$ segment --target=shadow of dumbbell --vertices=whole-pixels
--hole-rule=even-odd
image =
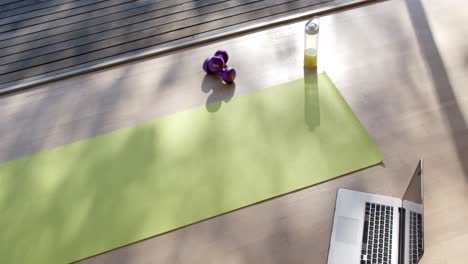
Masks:
[[[235,82],[228,85],[221,83],[217,77],[213,75],[205,75],[202,82],[201,89],[204,93],[210,93],[207,99],[206,104],[206,108],[208,112],[217,112],[221,107],[223,101],[226,103],[230,101],[234,94],[235,90]]]

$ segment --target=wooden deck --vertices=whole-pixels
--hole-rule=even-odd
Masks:
[[[228,28],[245,26],[250,23],[270,19],[282,15],[303,12],[330,0],[125,0],[52,0],[46,1],[25,0],[21,1],[4,1],[0,6],[0,86],[13,85],[19,82],[37,79],[87,66],[144,50],[185,41]]]

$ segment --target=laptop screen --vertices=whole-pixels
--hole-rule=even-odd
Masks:
[[[423,206],[423,199],[422,172],[422,159],[418,164],[418,165],[409,184],[405,193],[403,197],[403,202],[409,202],[417,204],[421,206]]]
[[[423,224],[424,220],[423,209],[424,209],[423,202],[423,167],[422,160],[420,160],[406,191],[403,198],[403,206],[406,210],[407,219],[406,223],[408,227],[407,243],[409,247],[407,256],[410,264],[418,263],[423,254],[424,248],[424,237],[423,230],[424,232]]]

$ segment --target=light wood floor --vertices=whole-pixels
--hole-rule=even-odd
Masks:
[[[321,17],[319,68],[327,72],[373,137],[385,156],[384,164],[231,213],[85,260],[80,264],[109,263],[125,264],[136,263],[224,263],[229,264],[260,263],[326,263],[336,191],[340,187],[401,197],[419,158],[425,158],[425,239],[426,251],[422,263],[467,263],[468,254],[468,88],[468,2],[459,0],[391,0]],[[0,97],[0,160],[5,161],[107,132],[220,99],[299,78],[304,75],[302,65],[303,21],[161,56],[46,85],[19,93]],[[229,64],[237,68],[238,74],[235,91],[222,88],[216,80],[205,78],[200,66],[202,61],[219,48],[227,49],[231,56]]]

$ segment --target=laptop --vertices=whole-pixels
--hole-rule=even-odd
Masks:
[[[417,264],[424,253],[424,242],[423,225],[424,221],[423,208],[423,162],[421,158],[411,180],[402,199],[398,198],[343,189],[338,189],[328,259],[328,264]]]

